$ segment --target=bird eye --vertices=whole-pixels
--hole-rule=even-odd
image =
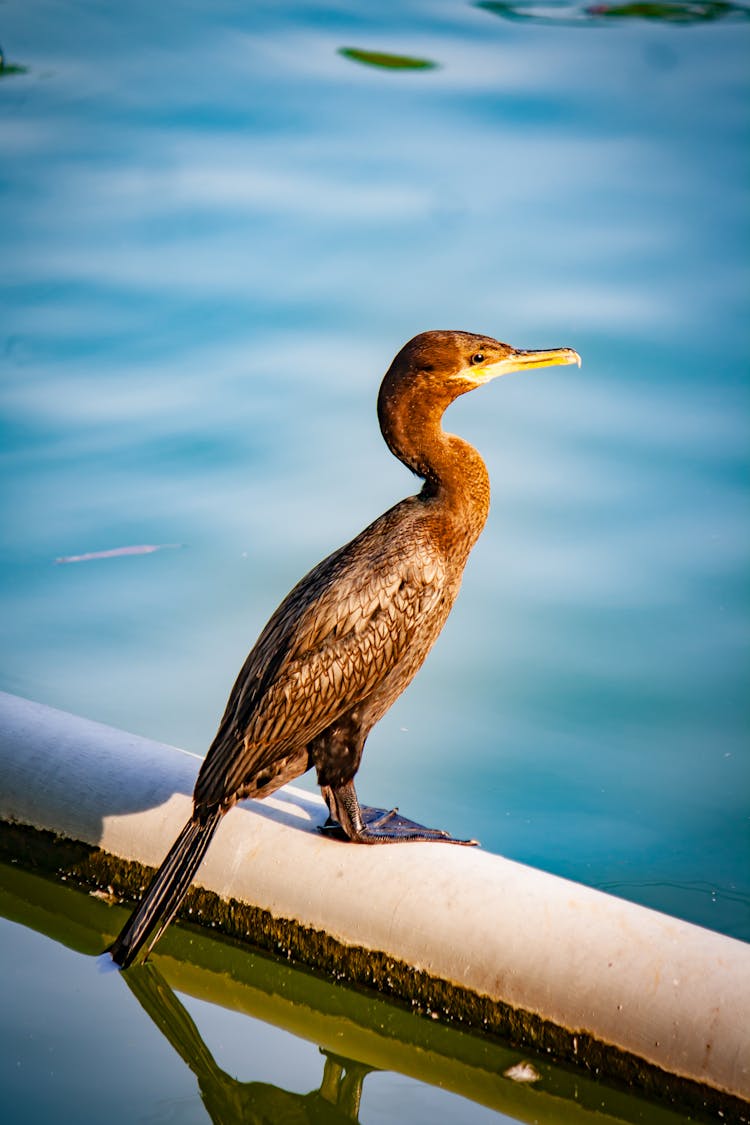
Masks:
[[[475,354],[471,357],[470,364],[475,365],[484,362],[485,357],[483,353],[480,352]]]

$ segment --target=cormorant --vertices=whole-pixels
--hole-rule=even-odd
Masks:
[[[350,840],[371,845],[415,840],[466,843],[393,814],[361,807],[353,784],[368,733],[412,680],[440,632],[457,596],[465,563],[487,519],[490,493],[488,473],[480,455],[469,443],[442,430],[442,414],[455,398],[507,372],[581,362],[572,348],[522,352],[489,337],[457,331],[429,331],[412,338],[395,357],[381,385],[377,404],[381,433],[391,452],[424,482],[420,492],[397,503],[351,541],[318,564],[289,593],[265,626],[236,680],[218,730],[201,767],[194,790],[194,811],[111,950],[114,961],[127,968],[158,924],[152,948],[180,906],[222,816],[240,799],[264,797],[314,766],[331,817]]]

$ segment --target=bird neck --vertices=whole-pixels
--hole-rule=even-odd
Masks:
[[[483,458],[473,446],[461,438],[443,430],[442,417],[452,398],[441,401],[413,394],[394,403],[385,397],[378,403],[382,435],[392,453],[413,472],[425,481],[420,497],[439,509],[466,541],[467,554],[481,532],[489,512],[490,492],[489,476]]]

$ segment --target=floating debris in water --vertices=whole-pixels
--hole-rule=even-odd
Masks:
[[[584,9],[590,16],[621,19],[630,18],[676,23],[692,23],[712,21],[729,17],[744,19],[750,17],[750,11],[743,5],[731,3],[726,0],[669,0],[665,2],[653,2],[653,0],[635,0],[635,2],[620,4],[599,3]]]
[[[352,61],[365,65],[392,70],[420,70],[435,69],[438,64],[432,60],[383,52],[366,50],[350,47],[343,47],[338,50],[338,54]]]
[[[583,7],[574,3],[554,5],[545,0],[477,0],[475,7],[508,20],[572,26],[577,25],[601,26],[602,21],[629,19],[656,21],[675,24],[691,24],[725,19],[742,20],[750,18],[750,7],[727,0],[628,0],[624,3],[598,3]]]
[[[539,1081],[541,1076],[531,1063],[525,1061],[514,1065],[506,1070],[503,1076],[519,1083],[533,1083]]]
[[[54,561],[56,565],[82,562],[94,560],[107,559],[116,557],[148,554],[165,549],[181,549],[185,544],[172,543],[170,544],[153,544],[125,546],[101,551],[89,552],[79,555],[58,557]]]
[[[0,46],[0,78],[12,75],[24,74],[27,73],[27,67],[6,62],[2,49]]]

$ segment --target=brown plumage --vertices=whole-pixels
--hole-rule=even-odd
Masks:
[[[270,619],[241,669],[195,785],[193,815],[164,861],[142,901],[113,946],[113,958],[126,967],[159,923],[151,948],[179,907],[222,815],[244,797],[265,797],[313,766],[335,825],[354,841],[366,843],[389,843],[407,840],[463,842],[393,814],[359,807],[353,782],[368,733],[413,678],[439,634],[457,596],[466,560],[484,525],[489,510],[489,479],[483,460],[473,446],[442,430],[441,417],[454,398],[508,371],[581,361],[571,349],[521,353],[491,338],[460,332],[439,331],[419,334],[397,354],[380,388],[378,412],[382,434],[392,453],[425,482],[420,493],[396,504],[345,546],[323,560],[293,588]]]

